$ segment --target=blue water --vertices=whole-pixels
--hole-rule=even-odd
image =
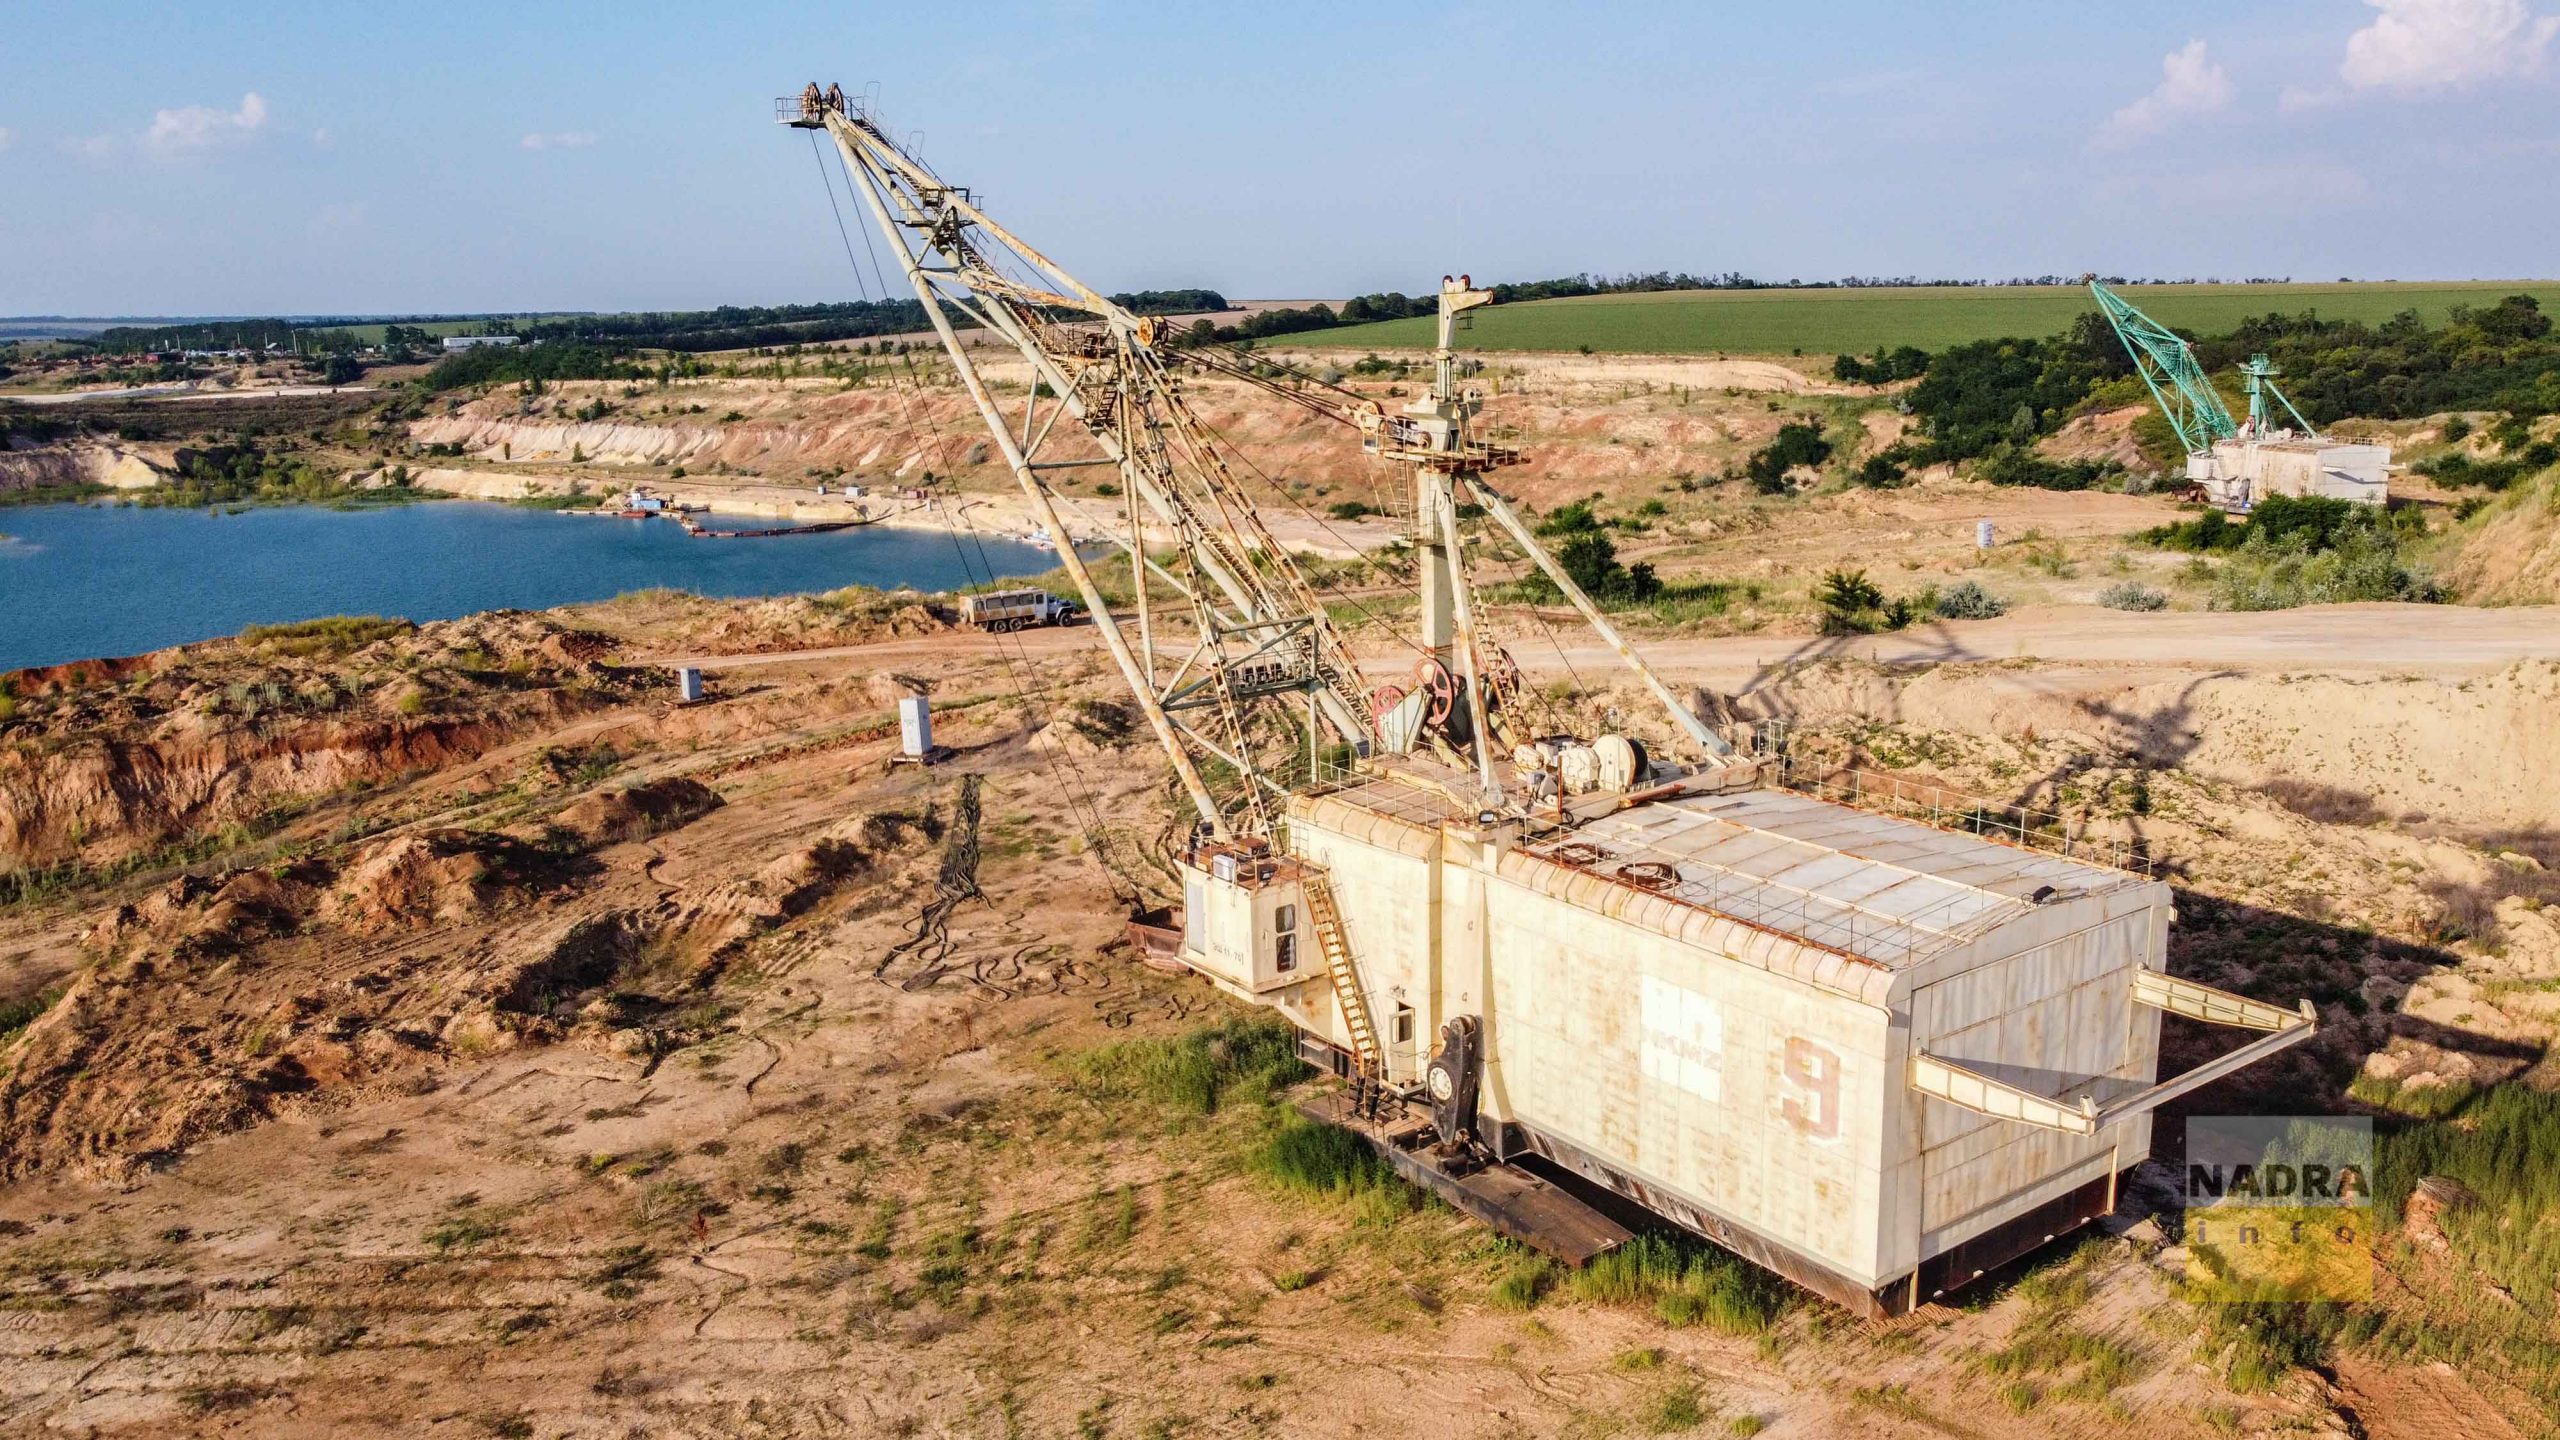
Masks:
[[[78,659],[126,655],[235,632],[246,626],[344,614],[380,614],[424,622],[498,608],[536,609],[664,586],[722,597],[825,591],[853,584],[941,589],[1053,568],[1056,556],[1025,544],[879,526],[823,534],[754,539],[689,538],[674,522],[557,514],[481,502],[434,502],[347,512],[307,506],[262,507],[239,513],[69,505],[1,509],[0,670]],[[753,528],[781,523],[748,517],[701,517],[716,528]]]

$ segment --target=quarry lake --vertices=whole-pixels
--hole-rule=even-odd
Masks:
[[[499,608],[536,609],[664,586],[720,597],[825,591],[849,585],[943,589],[1051,569],[1055,555],[1025,543],[886,526],[756,539],[693,538],[672,522],[551,513],[483,502],[451,501],[349,510],[284,505],[231,513],[74,504],[0,509],[0,661],[0,670],[139,652],[236,632],[246,626],[342,614],[380,614],[423,622]],[[741,518],[741,528],[779,523]]]

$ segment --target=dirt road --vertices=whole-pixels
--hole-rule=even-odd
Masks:
[[[1735,692],[1790,666],[1825,660],[1859,660],[1888,665],[1949,664],[2030,659],[2057,665],[2153,666],[2166,670],[2302,670],[2454,676],[2490,673],[2522,659],[2560,658],[2560,613],[2546,606],[2487,609],[2437,605],[2355,604],[2256,614],[2213,612],[2131,614],[2086,607],[2037,607],[1991,621],[1935,623],[1892,634],[1836,638],[1764,636],[1639,638],[1638,649],[1668,677]],[[763,654],[670,656],[663,663],[713,669],[850,659],[879,663],[905,656],[1019,645],[1044,654],[1091,644],[1091,632],[1077,628],[1005,636],[970,635]],[[1533,638],[1516,644],[1518,663],[1537,673],[1604,673],[1616,660],[1607,646],[1558,620],[1555,645]]]
[[[2268,613],[2201,612],[2127,613],[2089,607],[2034,607],[1992,621],[1931,623],[1893,634],[1837,638],[1752,636],[1638,641],[1640,650],[1669,673],[1728,689],[1789,665],[1825,659],[1852,659],[1895,665],[2016,660],[2155,665],[2178,669],[2267,670],[2454,675],[2487,673],[2524,659],[2560,658],[2560,614],[2547,607],[2485,608],[2375,603],[2311,607]],[[1613,657],[1605,645],[1559,630],[1563,653],[1578,669],[1608,664]],[[1558,665],[1553,647],[1523,645],[1518,660],[1533,669]]]

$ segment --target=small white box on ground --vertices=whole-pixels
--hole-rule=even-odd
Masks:
[[[703,697],[703,684],[700,669],[690,666],[679,667],[677,674],[680,701],[687,704],[699,702]]]
[[[1995,546],[1995,529],[1994,522],[1987,520],[1977,521],[1975,540],[1978,549],[1987,550]]]
[[[933,751],[929,700],[920,694],[901,698],[898,703],[903,756],[922,760]]]

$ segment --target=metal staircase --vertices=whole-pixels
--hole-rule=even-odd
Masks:
[[[1319,873],[1308,873],[1301,882],[1304,898],[1336,997],[1345,1018],[1355,1062],[1356,1079],[1378,1084],[1384,1081],[1384,1057],[1365,993],[1359,981],[1356,965],[1328,879]]]

